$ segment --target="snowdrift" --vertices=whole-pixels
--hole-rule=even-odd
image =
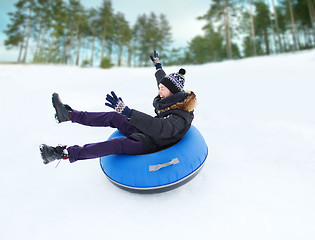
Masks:
[[[137,195],[122,190],[107,181],[99,165],[98,159],[71,164],[63,160],[55,170],[55,165],[43,165],[38,149],[40,143],[73,145],[106,140],[114,129],[86,127],[69,123],[56,124],[51,103],[51,93],[58,92],[65,103],[77,110],[108,111],[104,104],[106,94],[113,90],[131,107],[153,115],[152,99],[157,93],[154,77],[154,68],[114,68],[110,70],[88,69],[67,66],[9,65],[0,65],[1,92],[0,97],[1,120],[0,203],[0,239],[12,240],[19,239],[150,239],[218,239],[222,240],[239,239],[293,239],[315,240],[315,203],[315,111],[314,76],[315,50],[300,53],[223,62],[196,66],[186,66],[186,89],[195,91],[199,103],[196,109],[194,124],[203,135],[209,147],[209,156],[204,168],[194,180],[175,190],[157,195]],[[178,67],[164,67],[167,73],[178,71]]]

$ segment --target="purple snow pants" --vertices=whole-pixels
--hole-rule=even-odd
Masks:
[[[82,160],[96,158],[112,154],[130,154],[134,155],[147,153],[146,152],[145,148],[141,142],[136,141],[126,138],[118,138],[96,143],[87,144],[81,147],[77,145],[71,146],[67,148],[69,155],[69,160],[71,163],[78,160]],[[84,125],[98,127],[110,127],[117,128],[121,132],[127,137],[128,137],[135,132],[135,128],[126,121],[128,119],[124,116],[116,112],[85,112],[73,110],[71,114],[71,122],[78,123]]]

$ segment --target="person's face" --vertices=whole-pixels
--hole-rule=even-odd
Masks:
[[[159,89],[158,93],[161,98],[162,99],[163,99],[169,96],[173,95],[173,93],[165,86],[161,83],[159,85]]]

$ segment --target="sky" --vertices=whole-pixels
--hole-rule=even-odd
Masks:
[[[133,0],[126,4],[127,0],[112,0],[113,8],[115,13],[120,12],[124,14],[126,19],[127,19],[132,27],[138,16],[144,14],[149,14],[153,12],[158,15],[162,14],[166,15],[172,29],[173,42],[173,46],[177,48],[180,47],[186,47],[188,42],[194,37],[203,33],[202,29],[204,22],[196,19],[197,17],[205,14],[209,10],[211,0],[175,0],[177,1],[163,0],[156,1],[150,0]],[[5,35],[3,32],[6,28],[7,24],[10,22],[7,13],[15,10],[14,5],[18,0],[6,1],[8,0],[0,0],[1,9],[0,10],[0,61],[16,61],[17,57],[17,50],[6,50],[4,45]],[[81,3],[87,8],[93,7],[96,8],[101,5],[103,0],[81,0]]]

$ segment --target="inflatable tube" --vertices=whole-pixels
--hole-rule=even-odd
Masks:
[[[126,190],[143,193],[162,192],[175,188],[191,180],[200,170],[204,164],[208,153],[208,149],[204,139],[196,127],[192,126],[182,139],[181,141],[171,147],[155,153],[140,155],[131,155],[121,154],[105,156],[100,158],[100,164],[104,173],[112,183]],[[117,130],[108,139],[123,137],[125,136]]]

